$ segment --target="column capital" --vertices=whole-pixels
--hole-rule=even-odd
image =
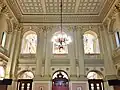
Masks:
[[[14,23],[13,24],[13,30],[16,31],[17,31],[18,27],[18,24]]]
[[[22,27],[24,26],[18,25],[17,29],[19,29],[17,30],[22,32],[24,28]]]
[[[81,26],[74,26],[74,29],[77,30],[82,30],[83,28],[83,26],[79,25]]]

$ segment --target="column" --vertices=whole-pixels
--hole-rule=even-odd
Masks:
[[[72,31],[73,35],[73,38],[72,36],[70,37],[74,39],[72,40],[72,41],[68,46],[68,52],[70,61],[70,65],[71,69],[70,70],[71,74],[70,75],[72,80],[72,76],[74,79],[77,75],[76,70],[77,69],[76,66],[75,51],[75,41],[73,40],[75,40],[74,37],[74,32],[76,31],[72,30],[73,32]]]
[[[43,57],[44,43],[44,32],[42,28],[39,33],[38,31],[37,38],[37,46],[36,59],[37,57],[36,66],[36,71],[35,75],[37,75],[34,77],[41,77],[42,75],[42,65]]]
[[[45,78],[46,76],[48,78],[50,74],[50,66],[51,62],[52,50],[52,44],[51,40],[52,36],[51,38],[52,34],[51,31],[46,31],[46,37],[47,35],[46,40],[46,51],[45,64],[45,72],[44,70],[45,74]]]
[[[18,28],[16,40],[15,44],[14,53],[12,64],[12,69],[11,67],[12,73],[12,77],[15,78],[16,73],[16,69],[18,61],[18,57],[20,53],[21,47],[22,37],[21,39],[22,28],[20,28],[22,27]]]
[[[112,60],[112,54],[111,55],[110,44],[109,45],[108,34],[107,34],[107,28],[105,28],[105,26],[103,28],[101,28],[101,30],[100,30],[100,36],[102,40],[102,45],[103,45],[103,53],[104,53],[104,67],[105,67],[106,78],[108,80],[108,79],[115,79],[117,77],[115,75],[116,74],[116,71]],[[103,29],[103,30],[102,30]]]
[[[11,48],[9,62],[8,60],[6,71],[8,75],[8,79],[10,77],[12,64],[13,63],[13,59],[15,47],[15,45],[17,34],[17,30],[15,29],[12,33],[13,37],[12,35],[12,40],[11,44],[12,42]]]
[[[78,51],[78,56],[79,70],[79,75],[81,79],[83,78],[84,80],[85,75],[85,71],[84,58],[84,49],[83,40],[83,36],[82,29],[81,28],[77,28],[77,35],[78,47],[79,53]]]

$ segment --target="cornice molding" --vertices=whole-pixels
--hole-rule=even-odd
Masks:
[[[14,13],[15,13],[16,16],[21,23],[32,23],[30,22],[39,23],[60,23],[60,15],[51,15],[47,13],[33,14],[29,13],[31,14],[24,14],[20,9],[19,4],[18,6],[17,1],[13,0],[14,1],[10,0],[6,0]],[[91,22],[98,23],[102,23],[102,22],[104,19],[106,15],[112,6],[115,1],[116,0],[105,0],[104,5],[102,5],[103,7],[98,14],[84,14],[80,13],[82,14],[76,14],[79,12],[67,15],[63,15],[63,23],[93,23]]]

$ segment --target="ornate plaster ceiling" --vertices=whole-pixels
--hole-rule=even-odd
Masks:
[[[21,22],[36,22],[55,23],[60,22],[60,14],[61,10],[60,3],[61,5],[61,0],[7,0],[7,2],[10,7],[16,16],[20,21]],[[62,2],[63,18],[63,22],[68,23],[73,23],[90,22],[102,22],[105,17],[113,4],[116,1],[114,0],[63,0]]]

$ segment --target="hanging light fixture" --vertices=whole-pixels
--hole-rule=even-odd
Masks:
[[[61,15],[60,13],[61,17],[61,20],[60,25],[61,23],[60,28],[60,33],[57,34],[53,36],[52,41],[57,47],[58,45],[59,52],[61,52],[61,49],[64,49],[64,46],[68,45],[71,41],[72,43],[71,37],[66,35],[63,31],[62,22],[62,0],[61,1],[60,9],[61,11]]]

